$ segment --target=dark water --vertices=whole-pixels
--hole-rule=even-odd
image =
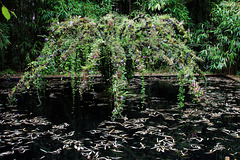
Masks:
[[[140,91],[140,86],[141,80],[136,78],[131,82],[130,89],[135,95],[126,99],[126,107],[123,114],[124,118],[111,121],[111,109],[106,89],[100,79],[95,80],[94,89],[83,95],[82,100],[77,100],[75,104],[72,103],[71,89],[68,83],[59,82],[59,81],[54,82],[46,89],[45,96],[41,98],[41,106],[35,93],[25,94],[18,97],[18,105],[14,106],[6,105],[4,94],[1,95],[0,108],[0,158],[5,159],[128,159],[130,160],[153,159],[224,159],[228,156],[231,159],[240,159],[240,84],[233,81],[222,77],[208,77],[208,83],[204,91],[204,95],[205,101],[199,104],[195,104],[190,101],[186,102],[185,106],[182,110],[178,109],[176,101],[177,97],[177,84],[174,77],[154,77],[146,79],[147,89],[147,107],[141,108]]]

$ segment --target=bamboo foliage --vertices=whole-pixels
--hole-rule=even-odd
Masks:
[[[207,63],[207,69],[216,70],[221,70],[226,68],[230,69],[235,66],[236,66],[239,61],[240,43],[239,44],[240,36],[240,9],[239,2],[229,1],[230,2],[224,1],[219,4],[216,4],[211,13],[211,21],[202,25],[201,29],[197,30],[195,37],[196,42],[201,45],[202,49],[199,56],[202,56]]]

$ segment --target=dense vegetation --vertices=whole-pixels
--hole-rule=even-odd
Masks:
[[[72,77],[73,96],[78,89],[80,94],[88,87],[87,82],[91,82],[93,75],[101,73],[104,77],[109,89],[110,94],[114,100],[115,108],[113,114],[121,113],[124,98],[128,95],[127,84],[133,74],[137,72],[142,75],[142,98],[144,103],[144,76],[147,71],[158,70],[165,67],[171,68],[178,73],[179,83],[179,107],[183,106],[185,90],[184,86],[189,86],[191,92],[198,101],[201,94],[201,90],[193,74],[202,72],[197,68],[207,71],[239,73],[239,57],[240,5],[238,1],[190,0],[186,1],[174,0],[132,0],[127,1],[109,0],[100,1],[64,0],[55,1],[35,0],[27,1],[11,0],[2,4],[15,13],[18,18],[12,17],[8,22],[2,14],[0,29],[1,70],[12,69],[21,72],[29,63],[29,68],[13,92],[27,89],[34,85],[37,89],[41,89],[42,76],[54,73],[59,74],[66,74]]]
[[[31,70],[25,73],[23,78],[15,89],[23,89],[30,88],[31,84],[35,84],[39,89],[39,79],[44,75],[48,75],[54,73],[58,73],[62,75],[70,75],[72,79],[73,96],[76,88],[80,95],[88,88],[88,82],[91,82],[94,75],[101,73],[104,77],[106,83],[109,87],[110,94],[113,96],[115,108],[113,114],[117,114],[121,113],[122,107],[127,94],[127,90],[128,82],[135,71],[142,75],[142,97],[144,101],[145,89],[144,76],[147,71],[153,70],[158,68],[162,65],[168,65],[178,72],[181,86],[179,98],[181,107],[183,105],[184,97],[184,90],[183,86],[188,83],[195,82],[194,73],[200,72],[196,64],[197,59],[193,51],[188,48],[185,44],[189,38],[188,34],[177,20],[166,15],[150,17],[139,13],[135,18],[129,19],[125,16],[120,16],[112,14],[108,14],[98,21],[88,18],[82,18],[76,17],[60,23],[56,22],[50,27],[51,35],[45,44],[41,54],[36,61],[30,63]]]
[[[219,4],[214,6],[211,12],[211,17],[210,21],[207,21],[201,24],[200,25],[200,29],[195,32],[194,39],[196,43],[200,45],[200,52],[199,56],[205,60],[206,64],[205,68],[208,70],[213,70],[229,69],[228,73],[235,73],[240,70],[237,64],[239,62],[240,44],[239,39],[240,41],[240,7],[239,3],[235,2],[228,2],[224,1]]]

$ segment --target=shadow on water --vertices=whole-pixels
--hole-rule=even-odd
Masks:
[[[104,85],[100,79],[96,79],[94,85],[92,89],[85,93],[80,97],[76,91],[75,98],[74,102],[72,92],[71,85],[69,81],[61,82],[57,80],[51,83],[46,89],[44,95],[40,97],[40,102],[38,99],[37,95],[33,93],[31,95],[28,93],[18,97],[18,108],[23,111],[27,111],[37,116],[43,116],[47,118],[52,124],[58,125],[64,123],[72,124],[67,128],[71,128],[77,132],[81,133],[88,130],[96,128],[101,121],[106,120],[110,120],[111,112],[111,107],[109,106],[109,102],[107,93],[106,89]]]
[[[0,158],[9,159],[129,159],[133,160],[148,159],[224,159],[228,157],[231,159],[240,159],[240,109],[239,105],[240,91],[240,84],[233,81],[222,77],[208,77],[208,83],[204,91],[204,95],[205,101],[199,104],[195,104],[190,101],[186,102],[186,107],[182,109],[177,108],[177,97],[178,87],[175,77],[148,77],[146,81],[147,107],[141,108],[141,79],[136,78],[129,84],[129,90],[133,94],[126,99],[126,106],[123,113],[124,118],[111,121],[111,109],[106,89],[100,79],[96,79],[94,85],[94,90],[89,91],[83,95],[82,100],[78,97],[76,103],[73,105],[71,89],[69,82],[54,81],[47,88],[45,92],[45,96],[41,98],[42,103],[39,107],[39,102],[36,94],[30,92],[18,97],[18,106],[13,106],[5,105],[4,98],[0,99],[1,107],[0,124]]]

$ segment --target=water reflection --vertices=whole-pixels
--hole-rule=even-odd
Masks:
[[[182,110],[177,109],[176,100],[177,88],[175,79],[147,78],[148,106],[142,109],[139,100],[129,98],[126,103],[130,106],[124,110],[126,117],[122,119],[118,119],[114,122],[110,120],[111,109],[108,104],[104,89],[100,83],[96,83],[95,92],[89,92],[84,97],[84,101],[78,101],[74,108],[69,97],[64,97],[66,93],[70,94],[68,90],[62,91],[56,91],[50,90],[46,93],[48,98],[44,100],[42,106],[36,108],[37,103],[24,99],[18,107],[2,105],[0,117],[1,131],[0,157],[7,159],[50,159],[137,159],[224,159],[229,156],[232,159],[240,159],[240,112],[239,103],[240,89],[239,84],[231,80],[218,77],[209,77],[207,86],[204,91],[206,99],[204,103],[197,105],[190,102],[186,102],[187,107]],[[130,86],[136,95],[139,87],[138,80],[134,80]]]

